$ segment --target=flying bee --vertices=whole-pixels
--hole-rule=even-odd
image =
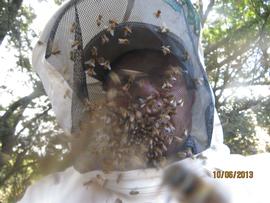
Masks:
[[[74,42],[73,40],[71,47],[73,48],[79,45],[80,43],[80,41],[79,40],[75,40]]]
[[[99,26],[101,25],[103,16],[99,14],[96,21],[98,27]]]
[[[85,62],[85,64],[91,66],[91,67],[95,67],[95,64],[96,62],[94,58],[89,59],[91,60]]]
[[[128,45],[129,44],[129,40],[127,39],[119,38],[118,41],[119,44],[124,45]]]
[[[103,45],[109,42],[109,39],[106,34],[103,34],[101,37],[101,41]]]
[[[165,56],[170,54],[171,53],[170,46],[162,46],[161,49],[162,51]]]
[[[76,28],[76,24],[77,23],[73,22],[70,28],[70,32],[73,33],[74,33]]]
[[[119,77],[115,72],[111,71],[109,75],[110,78],[114,84],[119,85],[121,84],[121,81]]]
[[[91,48],[91,54],[93,57],[97,57],[98,53],[98,51],[96,47],[95,46]]]
[[[162,11],[158,10],[153,14],[158,18],[159,18],[161,14],[161,12]]]
[[[132,33],[132,31],[130,27],[129,26],[125,26],[124,29],[124,36],[128,36],[127,35]]]

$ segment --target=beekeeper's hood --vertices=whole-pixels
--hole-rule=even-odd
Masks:
[[[214,139],[213,132],[215,107],[212,91],[209,85],[200,48],[200,24],[198,16],[189,0],[71,0],[63,5],[47,24],[33,52],[33,65],[40,77],[51,102],[59,124],[67,133],[71,134],[77,131],[84,111],[84,99],[91,101],[103,95],[101,83],[110,70],[108,62],[112,62],[123,54],[133,50],[159,50],[169,48],[171,52],[178,60],[187,82],[188,88],[196,83],[196,97],[192,112],[192,129],[186,144],[193,149],[194,153],[198,153],[208,148]],[[85,73],[86,66],[92,63],[91,59],[94,55],[98,58],[102,57],[104,67],[99,67],[101,63],[95,65],[95,71],[97,75],[92,78]],[[222,132],[218,135],[222,137]]]

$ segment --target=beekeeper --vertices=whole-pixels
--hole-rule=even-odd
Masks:
[[[270,163],[270,156],[266,154],[247,158],[237,155],[230,155],[228,149],[223,143],[222,129],[215,108],[213,94],[206,75],[200,44],[200,24],[198,16],[189,1],[163,0],[71,0],[62,6],[47,24],[33,52],[33,65],[41,80],[51,102],[59,124],[70,137],[74,156],[74,166],[63,171],[44,178],[28,188],[20,203],[30,202],[47,203],[126,202],[210,202],[266,202],[266,188],[261,182],[270,176],[263,172],[269,170],[269,166],[261,167],[260,162]]]

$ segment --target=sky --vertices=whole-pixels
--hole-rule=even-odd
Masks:
[[[0,98],[1,98],[0,103],[2,106],[6,107],[13,101],[24,96],[28,95],[32,92],[33,88],[29,82],[29,78],[28,73],[19,71],[15,72],[11,71],[16,65],[16,59],[14,56],[16,52],[11,48],[7,48],[7,40],[5,39],[0,47],[0,68],[1,66],[0,83]],[[53,3],[53,0],[45,1],[40,2],[36,0],[35,1],[31,0],[24,0],[24,5],[30,5],[34,9],[37,16],[32,25],[31,28],[34,29],[37,34],[40,34],[47,22],[57,9],[59,7]],[[38,39],[32,40],[32,46],[34,46]],[[31,57],[31,53],[29,53],[29,57]]]

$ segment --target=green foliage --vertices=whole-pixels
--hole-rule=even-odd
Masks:
[[[205,59],[208,75],[212,85],[216,101],[216,106],[222,121],[224,130],[225,142],[230,146],[232,153],[249,154],[253,154],[257,152],[256,132],[254,130],[256,123],[262,127],[269,127],[269,97],[264,99],[255,97],[247,99],[240,99],[234,93],[237,88],[242,87],[249,89],[258,90],[264,86],[269,87],[270,83],[269,71],[270,63],[269,49],[270,45],[270,2],[258,0],[256,1],[245,0],[231,1],[227,0],[225,1],[216,1],[211,14],[208,18],[203,34],[203,44],[205,48]]]

